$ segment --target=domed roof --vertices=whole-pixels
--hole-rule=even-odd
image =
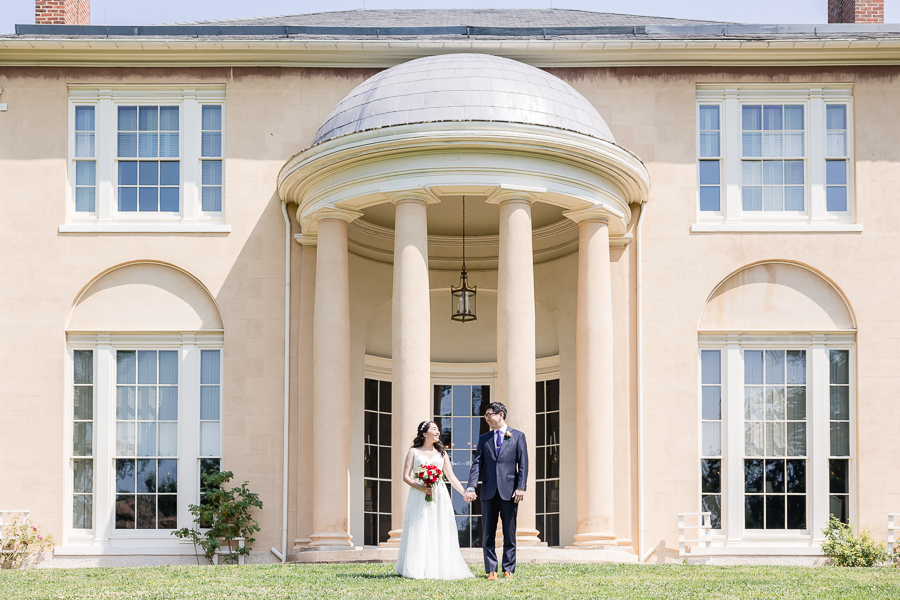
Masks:
[[[614,137],[600,114],[582,95],[564,81],[540,69],[511,59],[481,54],[449,54],[417,59],[395,66],[373,76],[351,91],[330,113],[314,138],[312,145],[347,134],[374,129],[407,124],[454,121],[507,122],[537,125],[572,131],[613,142]]]

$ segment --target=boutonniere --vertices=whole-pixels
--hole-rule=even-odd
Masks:
[[[507,430],[504,435],[504,440],[508,440],[511,439],[512,436],[509,430]]]

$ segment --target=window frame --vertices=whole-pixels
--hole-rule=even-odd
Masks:
[[[193,518],[187,506],[200,503],[200,459],[207,458],[200,455],[200,358],[201,350],[218,350],[220,363],[220,468],[224,468],[224,442],[221,433],[224,429],[224,338],[221,331],[202,331],[189,333],[155,333],[143,335],[107,333],[69,333],[67,339],[65,438],[71,442],[73,436],[74,392],[74,350],[92,350],[94,354],[94,442],[93,529],[73,529],[73,514],[74,457],[72,449],[67,450],[66,493],[63,545],[83,547],[124,546],[148,546],[174,549],[185,543],[171,536],[171,529],[115,529],[115,492],[116,350],[178,350],[178,454],[177,527],[193,526]]]
[[[695,188],[696,217],[691,232],[749,231],[754,232],[785,231],[862,231],[862,226],[855,223],[853,123],[853,84],[834,83],[817,85],[801,84],[697,84],[695,108],[695,166],[697,181]],[[742,115],[743,105],[803,105],[804,112],[804,211],[744,211],[742,201]],[[826,195],[827,125],[825,107],[830,104],[846,105],[847,165],[847,212],[827,211]],[[700,106],[719,106],[720,134],[720,205],[718,211],[700,211],[700,162],[710,157],[700,157]]]
[[[821,531],[827,523],[830,507],[828,471],[830,455],[830,426],[829,351],[834,350],[849,350],[850,424],[849,485],[849,519],[851,524],[856,525],[857,496],[856,401],[856,369],[855,334],[847,332],[799,334],[730,333],[700,333],[697,354],[697,465],[702,451],[702,405],[701,354],[703,350],[720,350],[722,375],[722,488],[721,515],[722,529],[710,531],[712,551],[740,546],[760,548],[804,547],[814,553],[824,540]],[[781,530],[747,529],[744,522],[744,480],[743,476],[744,448],[744,350],[805,350],[807,354],[807,472],[806,476],[807,516],[806,530]],[[696,504],[702,510],[701,482],[698,468],[697,499]]]
[[[192,232],[227,233],[232,228],[225,223],[226,205],[225,143],[226,127],[225,87],[220,85],[173,86],[118,86],[114,88],[69,84],[68,89],[68,138],[66,220],[59,228],[59,232]],[[119,157],[117,148],[118,108],[125,106],[179,106],[179,212],[118,211],[118,162],[126,157]],[[202,211],[202,162],[210,157],[201,157],[202,123],[202,107],[208,105],[221,106],[221,122],[222,205],[220,211]],[[76,106],[93,106],[95,110],[95,151],[93,159],[95,163],[95,211],[76,211],[75,126]]]

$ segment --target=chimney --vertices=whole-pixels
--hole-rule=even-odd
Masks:
[[[884,0],[829,0],[828,5],[828,23],[854,23],[858,24],[865,23],[884,23]]]
[[[35,23],[39,25],[90,25],[90,0],[35,0]]]

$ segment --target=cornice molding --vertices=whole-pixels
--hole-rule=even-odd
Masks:
[[[541,67],[733,66],[815,66],[900,65],[900,39],[839,39],[835,38],[773,39],[698,39],[533,40],[403,40],[341,39],[337,40],[265,39],[54,38],[19,36],[0,39],[0,66],[136,67],[141,66],[221,67],[244,66],[319,67],[362,67],[385,68],[417,58],[439,54],[473,52],[495,54]]]

